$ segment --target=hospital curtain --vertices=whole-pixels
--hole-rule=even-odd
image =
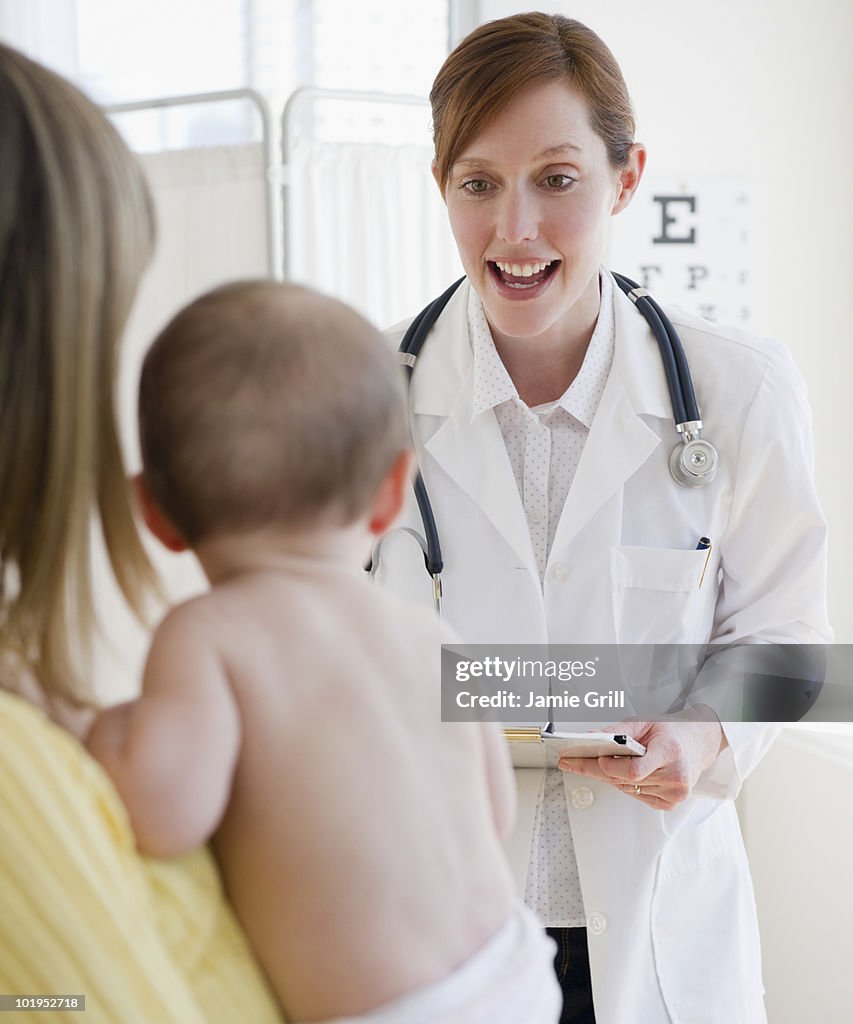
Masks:
[[[285,244],[290,246],[291,278],[310,284],[352,304],[380,326],[388,326],[412,315],[462,273],[441,197],[430,173],[431,150],[427,147],[304,141],[295,146],[288,171],[290,227]]]

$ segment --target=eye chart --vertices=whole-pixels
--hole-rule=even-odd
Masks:
[[[613,218],[607,266],[641,283],[660,303],[675,305],[708,320],[747,326],[751,318],[753,228],[750,189],[733,178],[698,178],[644,180],[629,207]]]

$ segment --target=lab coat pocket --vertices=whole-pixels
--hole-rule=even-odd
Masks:
[[[661,991],[671,1020],[677,1024],[762,1024],[765,1020],[758,943],[757,915],[743,845],[733,821],[735,811],[727,806],[700,823],[679,833],[662,853],[651,908],[653,950]]]
[[[708,550],[693,550],[624,546],[611,548],[611,577],[615,630],[619,643],[639,644],[694,643],[703,641],[697,630],[703,607],[715,597],[716,582],[713,578]]]

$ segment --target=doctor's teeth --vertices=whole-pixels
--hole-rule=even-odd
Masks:
[[[496,265],[500,271],[515,277],[530,277],[546,269],[554,261],[538,262],[523,264],[495,261]]]

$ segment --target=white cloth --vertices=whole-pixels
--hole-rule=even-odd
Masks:
[[[480,298],[471,288],[467,308],[469,334],[473,352],[473,386],[472,419],[494,411],[505,443],[527,519],[541,581],[563,509],[612,364],[615,336],[612,277],[600,274],[600,312],[581,367],[574,381],[557,401],[531,408],[522,400],[495,347]],[[562,773],[554,769],[546,772],[538,797],[524,898],[549,927],[584,927],[586,919],[571,830],[565,804]]]
[[[362,1015],[331,1020],[326,1024],[558,1024],[562,998],[553,968],[556,945],[545,933],[540,921],[523,904],[518,903],[502,928],[476,953],[447,977]]]
[[[473,361],[467,328],[468,285],[462,285],[439,318],[421,353],[411,382],[410,405],[417,458],[433,505],[444,554],[444,617],[467,644],[819,643],[831,640],[826,611],[826,523],[814,490],[810,418],[804,383],[785,348],[775,342],[667,309],[687,353],[707,436],[720,452],[720,466],[713,485],[698,489],[679,487],[668,472],[668,455],[675,441],[671,405],[656,340],[628,298],[614,290],[616,337],[613,364],[550,550],[543,588],[518,487],[495,417],[472,418]],[[688,800],[669,813],[657,812],[612,787],[566,773],[563,782],[585,903],[597,1024],[642,1020],[646,1024],[760,1024],[765,1020],[755,902],[733,800],[773,736],[760,725],[724,723],[728,746],[702,775]],[[431,605],[432,591],[419,546],[400,529],[384,544],[376,577],[379,583]],[[536,770],[519,771],[519,826],[510,841],[517,881],[523,893],[538,787]],[[423,530],[413,497],[400,517],[399,527]],[[703,534],[714,542],[702,587],[698,586],[707,553],[695,549]],[[406,325],[400,325],[388,339],[397,345]]]

